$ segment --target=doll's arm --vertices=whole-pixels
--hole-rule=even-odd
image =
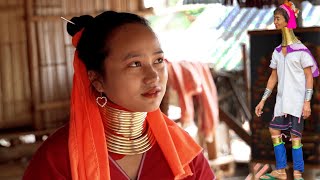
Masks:
[[[277,83],[278,80],[277,69],[272,69],[272,72],[268,80],[267,86],[265,90],[261,100],[257,106],[256,105],[255,112],[258,117],[260,117],[263,112],[262,110],[266,100],[271,94],[273,89]]]
[[[272,72],[268,80],[267,86],[266,89],[269,89],[271,92],[277,83],[278,79],[277,71],[276,69],[272,69]]]
[[[313,89],[313,77],[311,67],[306,67],[305,69],[304,67],[304,72],[306,79],[306,89]]]
[[[310,101],[312,96],[313,90],[313,77],[311,67],[306,67],[305,69],[304,67],[304,72],[306,80],[306,85],[305,100],[303,108],[303,114],[304,119],[308,118],[311,114],[311,112]]]

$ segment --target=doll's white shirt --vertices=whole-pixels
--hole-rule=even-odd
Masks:
[[[285,57],[281,50],[280,52],[275,49],[272,56],[271,62],[269,67],[277,70],[278,84],[276,102],[274,110],[274,117],[278,116],[282,116],[288,114],[300,118],[302,114],[304,102],[306,86],[306,80],[304,72],[304,68],[308,67],[313,66],[314,62],[311,56],[307,52],[301,51],[296,51],[288,53]]]

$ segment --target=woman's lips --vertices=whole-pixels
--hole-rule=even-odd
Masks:
[[[161,91],[161,87],[156,87],[149,89],[149,90],[142,94],[142,96],[149,98],[153,98],[158,96],[159,95]]]

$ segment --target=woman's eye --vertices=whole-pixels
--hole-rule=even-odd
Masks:
[[[164,59],[162,58],[158,58],[155,63],[160,64],[158,63],[163,63]]]
[[[129,64],[129,67],[140,67],[141,65],[141,63],[139,62],[131,62],[133,63]]]

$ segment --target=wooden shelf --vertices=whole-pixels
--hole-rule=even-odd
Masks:
[[[233,156],[234,155],[226,155],[228,156],[223,156],[216,158],[218,159],[211,160],[207,160],[209,161],[209,165],[212,167],[220,166],[223,165],[235,162],[235,160]]]

